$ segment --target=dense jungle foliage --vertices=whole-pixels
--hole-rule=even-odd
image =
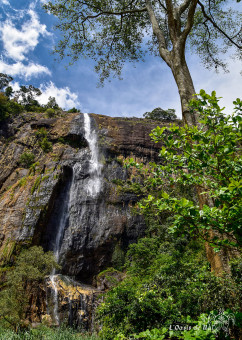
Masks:
[[[128,339],[132,338],[159,339],[176,337],[183,339],[212,339],[239,338],[239,326],[241,326],[241,259],[239,255],[241,248],[241,197],[242,189],[241,172],[242,168],[241,157],[241,120],[242,103],[238,98],[235,102],[235,113],[230,116],[224,115],[218,104],[215,91],[210,96],[201,90],[199,99],[191,102],[190,109],[200,113],[200,126],[190,126],[179,127],[175,124],[168,127],[157,127],[150,136],[157,142],[162,141],[164,145],[160,152],[160,164],[152,164],[148,167],[131,160],[128,166],[132,165],[137,169],[136,178],[141,196],[146,196],[138,203],[138,208],[146,217],[149,227],[146,237],[131,245],[128,251],[124,268],[126,275],[125,279],[108,292],[98,311],[102,326],[101,335],[104,339]],[[225,248],[229,251],[235,251],[237,255],[230,263],[230,272],[213,275],[203,247],[206,240],[218,254]],[[175,332],[175,324],[195,325],[200,323],[204,325],[209,324],[210,319],[210,326],[205,331],[202,326],[197,330]],[[222,326],[211,326],[211,321],[223,317],[228,322],[230,329],[226,335]],[[195,192],[192,194],[192,188],[201,188],[206,200],[202,207],[198,203]]]

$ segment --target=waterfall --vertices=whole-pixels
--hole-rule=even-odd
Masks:
[[[85,137],[88,143],[90,150],[91,157],[90,158],[89,171],[90,177],[86,186],[87,190],[87,194],[95,198],[100,191],[101,189],[101,172],[102,166],[99,161],[99,156],[97,140],[97,135],[95,131],[91,129],[91,123],[90,116],[86,113],[84,113],[84,121]]]
[[[63,210],[59,213],[61,214],[60,218],[59,225],[56,236],[54,242],[53,252],[57,263],[59,262],[59,260],[61,244],[65,228],[68,222],[69,209],[70,197],[72,191],[73,183],[73,176],[70,188],[70,193],[66,199],[64,203]],[[60,321],[59,319],[58,308],[58,294],[57,281],[58,275],[56,275],[56,271],[54,268],[50,276],[50,280],[53,288],[53,297],[52,295],[54,305],[53,312],[54,319],[56,324],[59,325]]]
[[[84,127],[85,139],[87,140],[90,152],[89,161],[88,177],[83,180],[79,180],[79,173],[81,172],[83,165],[81,161],[74,164],[73,169],[73,174],[68,195],[65,199],[62,211],[60,211],[60,216],[58,228],[53,245],[53,250],[57,263],[60,259],[60,253],[65,230],[69,226],[69,222],[72,212],[74,215],[73,207],[75,207],[77,200],[82,202],[81,212],[78,216],[80,222],[85,212],[85,203],[89,197],[95,199],[100,192],[102,183],[101,178],[101,174],[102,166],[99,162],[99,154],[96,130],[91,128],[91,120],[88,114],[84,113],[83,115],[84,119]],[[54,268],[50,276],[50,280],[53,292],[52,294],[53,304],[53,313],[55,324],[60,325],[60,319],[58,311],[58,276]],[[80,187],[82,191],[82,197],[80,197]]]

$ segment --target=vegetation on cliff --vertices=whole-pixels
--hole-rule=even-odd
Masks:
[[[204,243],[208,241],[219,254],[222,248],[233,252],[238,252],[241,241],[241,118],[240,114],[242,106],[240,99],[235,100],[235,114],[230,116],[224,115],[214,92],[210,96],[201,90],[199,99],[192,102],[190,109],[200,113],[201,125],[196,127],[175,125],[157,127],[152,134],[153,140],[163,144],[158,162],[144,165],[131,160],[132,170],[132,178],[125,182],[117,179],[111,182],[121,191],[130,192],[140,199],[137,209],[146,217],[148,229],[145,237],[129,247],[124,265],[124,253],[118,245],[113,253],[112,261],[116,267],[103,272],[98,277],[104,284],[104,289],[114,286],[106,295],[98,310],[98,316],[101,327],[100,336],[104,339],[162,339],[175,337],[185,339],[224,339],[224,334],[221,328],[216,335],[217,328],[201,329],[205,325],[213,325],[214,320],[220,316],[230,321],[230,339],[239,338],[238,328],[241,321],[241,263],[239,258],[234,258],[230,263],[230,273],[220,273],[220,276],[215,276],[205,254]],[[0,296],[0,323],[6,327],[18,328],[31,327],[23,322],[30,305],[31,288],[37,289],[38,284],[43,281],[43,275],[51,272],[51,266],[47,263],[44,269],[39,261],[44,255],[41,249],[31,249],[21,254],[14,265],[4,268],[6,275]],[[64,337],[72,339],[81,335],[55,331],[48,328],[26,331],[24,336],[19,330],[19,338],[58,338]],[[35,123],[32,133],[35,145],[47,157],[49,138],[53,132]],[[31,147],[20,156],[18,161],[21,166],[29,169],[29,175],[35,175],[35,167],[40,158],[32,156]],[[39,164],[37,172],[42,171],[33,181],[31,195],[40,187],[40,183],[50,176],[53,166],[45,174],[43,164]],[[194,187],[202,188],[200,194],[212,200],[213,205],[208,201],[199,207]],[[172,327],[178,323],[188,325],[192,330],[178,332]],[[65,142],[65,134],[61,139],[55,134],[56,143]],[[11,331],[0,330],[0,334],[7,334],[11,338]],[[28,183],[30,177],[25,177],[19,182]],[[201,325],[198,331],[191,327],[195,325]],[[13,259],[12,253],[8,258]],[[105,275],[109,276],[105,282]]]
[[[27,326],[26,321],[26,314],[31,305],[31,296],[34,294],[38,294],[38,290],[43,283],[46,275],[50,274],[53,268],[59,268],[59,267],[55,260],[52,252],[45,253],[41,247],[35,246],[22,251],[15,261],[14,266],[8,268],[7,276],[1,291],[0,294],[0,324],[6,327],[10,327],[16,331]]]
[[[191,110],[199,111],[201,122],[200,127],[170,125],[170,127],[156,128],[151,135],[156,142],[162,141],[164,145],[161,150],[159,164],[151,163],[150,167],[130,161],[130,165],[135,166],[140,177],[144,179],[142,191],[146,190],[147,197],[141,200],[138,205],[140,212],[146,216],[149,227],[147,236],[129,247],[125,264],[126,278],[109,292],[104,301],[99,307],[99,315],[102,325],[101,335],[106,339],[127,339],[131,334],[156,329],[170,337],[175,336],[182,338],[211,339],[216,337],[224,339],[223,330],[215,327],[195,335],[191,332],[173,332],[172,325],[181,323],[196,324],[201,317],[216,315],[222,310],[233,316],[234,324],[230,324],[233,330],[230,334],[231,338],[239,337],[238,328],[241,322],[241,259],[238,255],[241,248],[241,199],[242,195],[241,170],[241,117],[242,103],[238,98],[235,102],[235,113],[230,116],[223,115],[214,91],[211,96],[201,90],[199,99],[191,102]],[[204,246],[205,241],[214,247],[217,253],[226,248],[227,254],[235,252],[235,258],[227,256],[227,262],[230,258],[230,272],[224,273],[220,271],[219,276],[215,276],[206,257]],[[196,199],[187,194],[190,187],[197,187],[207,199],[203,206],[199,206]],[[177,197],[177,187],[182,189]],[[143,338],[137,335],[133,338]],[[155,335],[149,339],[156,339]]]

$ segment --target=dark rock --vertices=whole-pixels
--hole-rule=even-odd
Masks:
[[[57,119],[58,118],[52,118],[48,119],[41,119],[30,124],[30,125],[32,129],[38,129],[43,127],[48,129],[50,128],[56,123]]]

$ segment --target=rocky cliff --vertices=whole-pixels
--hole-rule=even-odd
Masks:
[[[18,117],[7,124],[0,124],[0,264],[14,261],[14,256],[23,245],[41,245],[45,251],[51,250],[58,253],[58,258],[62,268],[61,274],[86,284],[93,284],[98,273],[121,260],[129,244],[136,241],[138,237],[144,234],[145,228],[144,220],[139,216],[132,214],[131,209],[137,199],[133,192],[123,192],[117,185],[117,181],[126,180],[129,175],[123,166],[123,160],[130,157],[146,162],[157,159],[159,146],[151,141],[149,135],[151,131],[157,124],[149,120],[140,119],[114,118],[93,114],[89,115],[89,136],[84,114],[62,114],[54,118],[44,118],[42,114],[28,113]],[[85,290],[93,293],[93,288]]]

